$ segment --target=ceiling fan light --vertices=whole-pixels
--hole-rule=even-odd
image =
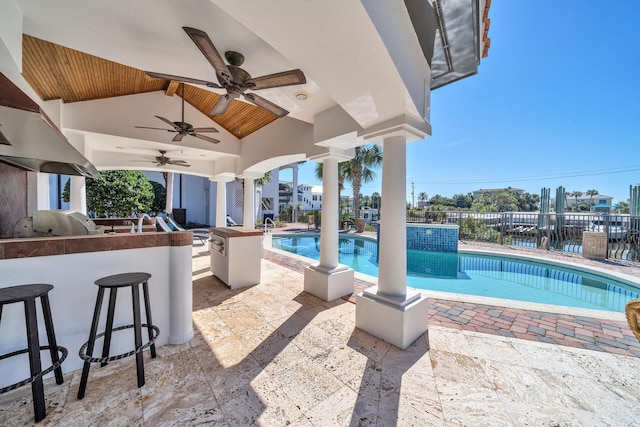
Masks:
[[[297,92],[294,95],[295,98],[300,101],[304,101],[308,99],[310,95],[308,93],[301,91]]]

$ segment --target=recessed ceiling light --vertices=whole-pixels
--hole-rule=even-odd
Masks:
[[[308,99],[310,95],[307,93],[302,91],[294,93],[294,96],[297,100],[304,101]]]

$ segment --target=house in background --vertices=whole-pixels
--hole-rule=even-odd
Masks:
[[[578,205],[584,202],[590,205],[612,205],[613,196],[611,196],[600,194],[592,197],[584,194],[578,197],[576,202],[576,197],[570,196],[570,193],[566,193],[566,202],[567,206]],[[555,206],[556,198],[552,197],[550,200],[550,206]]]
[[[302,184],[298,186],[298,203],[301,207],[303,211],[307,211],[322,210],[322,186],[313,185],[307,184]]]

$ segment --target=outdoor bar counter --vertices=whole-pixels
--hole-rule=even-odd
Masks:
[[[82,362],[77,351],[88,338],[98,287],[93,283],[102,277],[127,272],[146,272],[151,274],[149,289],[153,322],[161,331],[155,345],[180,344],[187,342],[193,337],[192,314],[192,254],[193,232],[184,232],[101,235],[8,239],[0,239],[0,288],[25,284],[50,284],[55,287],[49,293],[52,315],[58,344],[69,349],[69,355],[62,365],[63,372],[68,372],[82,367]],[[0,346],[4,353],[25,348],[24,308],[21,303],[4,306],[0,328]],[[30,377],[27,359],[15,357],[2,361],[1,387]],[[132,300],[130,292],[118,293],[114,326],[132,324]],[[130,351],[133,344],[133,334],[130,329],[113,334],[111,354]],[[49,360],[48,352],[42,351],[43,368]],[[98,330],[104,330],[106,308]],[[47,340],[41,326],[41,343]],[[38,321],[43,323],[41,310],[38,310]]]
[[[211,234],[210,243],[210,266],[211,272],[232,289],[236,289],[260,283],[261,271],[262,245],[263,231],[237,227],[215,227],[210,229]]]

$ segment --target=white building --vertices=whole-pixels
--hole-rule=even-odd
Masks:
[[[299,184],[298,187],[298,196],[297,194],[298,201],[303,211],[322,210],[322,186],[313,185],[305,184]]]
[[[611,205],[612,203],[613,197],[607,195],[599,194],[592,197],[584,194],[578,197],[571,196],[569,192],[567,192],[565,197],[567,206],[570,206],[583,203],[597,205]],[[556,198],[552,197],[550,200],[550,206],[555,206]]]

